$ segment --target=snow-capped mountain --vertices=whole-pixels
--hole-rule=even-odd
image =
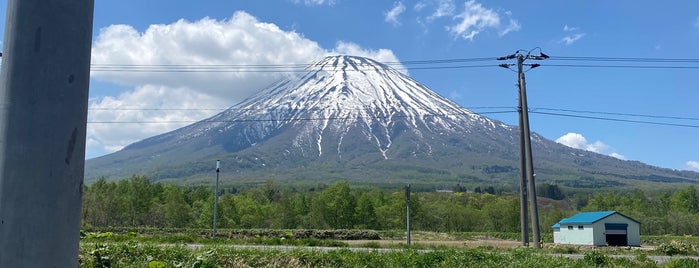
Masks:
[[[225,111],[210,118],[180,129],[135,143],[116,153],[88,161],[86,176],[88,180],[103,176],[109,178],[122,178],[135,174],[143,174],[156,179],[167,178],[196,177],[209,172],[213,160],[220,159],[240,175],[246,175],[248,180],[283,179],[295,178],[321,180],[325,178],[373,181],[379,176],[401,179],[415,179],[419,176],[448,181],[479,180],[511,180],[516,182],[519,152],[517,128],[474,113],[437,94],[399,71],[371,59],[351,56],[331,56],[308,66],[305,71],[281,80]],[[574,176],[587,176],[580,163],[601,168],[606,173],[592,177],[614,184],[616,179],[632,173],[643,177],[645,173],[624,172],[624,162],[627,166],[634,163],[572,149],[533,135],[533,143],[539,166],[545,168],[536,172],[539,178],[548,176],[555,181],[555,173],[544,169],[548,166],[564,166],[568,169],[578,169]],[[662,178],[684,180],[683,176],[663,173]]]

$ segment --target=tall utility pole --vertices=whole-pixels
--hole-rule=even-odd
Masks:
[[[411,222],[410,215],[411,210],[410,207],[410,192],[411,192],[410,188],[410,184],[408,184],[406,188],[406,215],[407,213],[406,220],[406,230],[407,230],[406,234],[406,238],[407,246],[411,246],[411,235],[410,220]]]
[[[522,242],[525,246],[528,239],[527,232],[527,224],[526,213],[527,215],[526,197],[528,194],[530,207],[534,248],[540,248],[541,244],[537,199],[536,194],[536,185],[533,167],[531,141],[531,136],[529,124],[525,77],[523,69],[524,61],[528,59],[541,60],[548,58],[548,56],[540,52],[539,56],[531,55],[532,51],[528,51],[526,55],[519,53],[522,51],[517,51],[516,53],[508,56],[497,58],[500,60],[517,59],[518,84],[519,92],[519,103],[518,108],[519,112],[520,134],[521,171],[520,192],[520,204],[521,212],[520,212],[522,231]],[[526,64],[532,68],[538,67],[538,64]],[[501,67],[509,68],[511,65],[502,63]]]
[[[83,185],[92,28],[94,0],[8,0],[0,82],[0,267],[78,267],[81,202]]]
[[[216,180],[215,191],[213,220],[212,237],[216,237],[217,214],[218,201],[219,189],[219,182],[220,164],[220,160],[216,160]]]
[[[527,187],[527,163],[524,157],[520,157],[520,212],[521,232],[521,236],[522,246],[529,246],[528,222]],[[523,118],[522,114],[523,110],[521,100],[518,105],[519,118],[520,142],[520,156],[524,156],[526,152],[524,144],[525,143],[524,139],[525,135],[524,128],[520,127],[523,125]]]

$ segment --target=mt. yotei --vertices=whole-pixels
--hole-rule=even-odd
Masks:
[[[269,87],[221,113],[191,125],[129,145],[119,152],[87,161],[86,176],[88,181],[101,177],[112,179],[125,178],[133,174],[141,174],[156,179],[187,179],[194,182],[211,172],[211,163],[218,159],[233,172],[223,179],[245,181],[300,179],[318,181],[343,179],[370,182],[419,180],[440,183],[445,182],[514,184],[518,175],[519,143],[518,129],[474,113],[437,94],[406,75],[386,65],[367,58],[348,56],[330,56],[307,67],[305,71],[278,81]],[[654,178],[669,182],[693,181],[698,178],[696,173],[685,174],[569,148],[533,134],[532,138],[538,179],[571,182],[584,176],[592,185],[617,186],[626,184],[625,180]]]

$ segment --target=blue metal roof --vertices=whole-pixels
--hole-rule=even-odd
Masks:
[[[599,211],[597,212],[586,212],[580,213],[568,218],[563,219],[557,223],[559,224],[591,224],[609,216],[618,212],[614,211]]]

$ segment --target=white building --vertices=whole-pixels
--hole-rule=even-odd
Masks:
[[[640,246],[640,222],[615,211],[601,211],[599,212],[584,212],[562,220],[552,226],[553,230],[554,243],[561,244],[599,246]]]

